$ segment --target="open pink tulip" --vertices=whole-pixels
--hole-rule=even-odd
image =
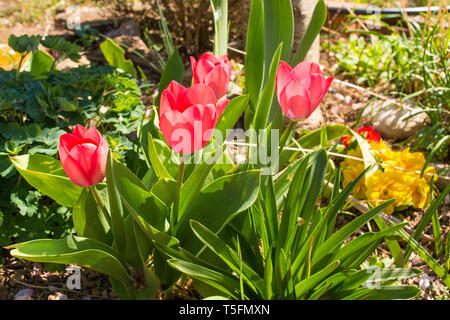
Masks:
[[[194,57],[191,57],[191,62],[194,80],[194,84],[204,84],[213,89],[217,99],[219,99],[226,95],[229,85],[231,73],[231,65],[227,54],[217,57],[210,53],[204,53],[197,62]]]
[[[276,79],[276,92],[278,100],[283,111],[286,116],[293,120],[300,120],[308,118],[317,107],[327,92],[334,77],[325,77],[322,73],[319,65],[311,62],[304,61],[300,63],[293,69],[285,62],[281,60]]]
[[[59,156],[64,170],[73,183],[82,187],[89,187],[97,184],[105,179],[105,171],[108,149],[107,142],[96,128],[87,129],[77,124],[71,134],[64,134],[60,137]]]
[[[195,85],[187,89],[173,80],[168,87],[162,93],[159,113],[160,117],[159,126],[169,146],[176,152],[184,154],[193,152],[202,149],[208,142],[211,138],[215,127],[229,100],[224,99],[217,102],[216,97],[213,90],[204,84]]]

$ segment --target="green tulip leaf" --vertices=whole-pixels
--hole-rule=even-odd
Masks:
[[[67,176],[60,162],[51,157],[35,154],[33,155],[27,155],[12,157],[10,159],[14,166],[28,183],[39,191],[50,197],[63,206],[68,207],[73,207],[77,202],[82,190],[82,188],[72,183],[70,179]]]

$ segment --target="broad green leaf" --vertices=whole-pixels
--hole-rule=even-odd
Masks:
[[[194,201],[190,210],[181,217],[176,230],[177,237],[183,245],[183,248],[195,254],[201,247],[201,243],[194,235],[191,230],[189,223],[190,220],[197,220],[213,232],[217,233],[234,217],[239,213],[249,208],[255,201],[258,195],[260,170],[251,170],[228,175],[217,179],[210,184],[203,188]]]
[[[270,81],[270,71],[272,59],[276,53],[278,46],[282,44],[282,49],[280,59],[287,62],[291,58],[294,32],[294,23],[293,10],[291,0],[264,0],[264,58],[265,62],[264,73],[264,83],[267,85]],[[268,122],[272,124],[272,128],[281,130],[283,125],[283,113],[277,99],[270,99],[269,110]]]
[[[252,0],[251,3],[250,13],[247,33],[246,46],[245,77],[247,90],[249,93],[251,103],[254,109],[259,101],[259,97],[263,83],[264,71],[264,32],[260,32],[264,29],[264,5],[263,0]]]
[[[153,271],[146,267],[145,267],[143,271],[143,288],[137,290],[136,292],[136,296],[137,300],[149,300],[154,299],[158,292],[160,288],[160,282],[159,280],[153,272]]]
[[[350,130],[356,139],[361,150],[362,155],[363,157],[365,168],[370,168],[366,173],[366,177],[370,175],[375,171],[377,170],[376,162],[377,164],[377,162],[374,156],[373,151],[370,145],[367,140],[363,138],[357,133],[352,130]]]
[[[276,78],[276,74],[279,66],[281,53],[283,46],[281,42],[273,57],[269,72],[267,81],[260,98],[257,104],[256,109],[255,115],[253,123],[253,128],[256,130],[265,129],[266,127],[274,95]]]
[[[372,219],[390,205],[395,200],[391,199],[370,210],[366,213],[356,218],[347,224],[325,241],[322,245],[318,247],[313,257],[313,265],[318,262],[329,253],[333,251],[338,247],[352,234],[362,226],[366,223]]]
[[[310,277],[307,278],[300,282],[295,285],[295,290],[296,298],[298,299],[305,295],[308,291],[312,290],[322,281],[334,271],[339,265],[339,261],[337,260],[336,260],[325,268],[319,272],[316,273]]]
[[[150,132],[148,134],[148,148],[149,158],[151,162],[151,164],[157,175],[159,179],[165,178],[169,179],[174,180],[173,176],[169,173],[164,165],[161,161],[155,145],[155,142]]]
[[[118,161],[114,160],[112,163],[112,173],[115,186],[123,202],[127,207],[131,211],[142,218],[153,227],[160,231],[164,231],[166,227],[166,222],[168,215],[168,208],[162,201],[152,194],[132,172]]]
[[[54,62],[54,58],[51,55],[44,51],[38,50],[32,55],[31,59],[30,68],[30,72],[35,76],[39,76],[46,73],[50,71],[52,66]]]
[[[112,242],[111,234],[109,232],[109,227],[98,207],[96,202],[90,191],[86,187],[82,192],[77,202],[73,208],[72,214],[74,225],[78,236],[96,240],[104,243],[110,245]]]
[[[293,174],[291,182],[289,184],[289,190],[284,203],[283,212],[280,225],[279,227],[278,248],[287,248],[286,244],[295,226],[303,205],[308,194],[308,189],[312,182],[311,179],[311,163],[310,159],[315,156],[311,154],[299,160],[299,166]]]
[[[180,201],[179,218],[183,216],[188,209],[192,206],[196,197],[197,197],[214,165],[218,158],[222,156],[223,148],[218,150],[215,154],[211,154],[208,161],[204,161],[199,165],[196,168],[193,172],[184,183],[181,188],[180,197]]]
[[[130,60],[125,59],[125,52],[119,45],[115,43],[112,39],[109,38],[103,42],[100,46],[100,48],[108,64],[121,70],[124,72],[129,74],[136,78],[136,71],[134,67],[133,62]]]
[[[113,235],[114,241],[115,246],[119,252],[124,252],[127,243],[126,239],[125,230],[124,223],[125,225],[125,216],[123,210],[122,204],[119,193],[115,185],[114,178],[115,175],[113,162],[115,161],[112,156],[111,150],[109,151],[107,156],[107,160],[105,172],[106,176],[107,184],[107,189],[109,204],[111,220],[111,227]]]
[[[38,190],[56,201],[63,206],[71,208],[75,205],[83,189],[72,183],[65,173],[60,162],[50,157],[36,154],[34,155],[26,155],[13,157],[9,158],[15,167],[29,184]]]
[[[397,240],[387,237],[386,236],[385,241],[388,246],[393,258],[394,258],[396,266],[401,267],[403,267],[405,263],[402,250]],[[382,218],[378,216],[374,217],[375,222],[381,231],[388,229],[388,225],[384,222]]]
[[[163,90],[167,88],[171,81],[175,81],[181,83],[183,79],[185,70],[184,69],[184,65],[179,53],[178,49],[176,49],[169,59],[162,73],[159,84],[158,95],[155,104],[159,106],[160,102],[161,95]]]
[[[176,259],[168,260],[169,265],[183,273],[188,275],[193,278],[197,279],[220,290],[222,292],[234,299],[239,299],[239,281],[234,277],[206,268],[202,266],[185,261]]]
[[[177,182],[176,181],[165,178],[158,180],[152,187],[151,192],[157,197],[165,203],[168,208],[170,208],[173,202],[174,202],[177,184]]]
[[[10,253],[15,257],[36,262],[41,262],[65,264],[74,264],[86,267],[91,269],[108,275],[116,279],[125,285],[131,285],[132,279],[124,267],[117,258],[119,255],[114,249],[100,242],[90,239],[72,236],[57,240],[49,239],[35,240],[10,246],[6,249],[13,249]]]
[[[380,270],[379,277],[380,281],[383,282],[405,279],[417,276],[423,273],[422,272],[421,270],[416,268],[384,268]]]
[[[373,289],[362,298],[362,300],[405,300],[412,299],[422,292],[418,287],[414,286],[388,286],[378,289]]]
[[[292,65],[296,65],[304,60],[307,54],[310,49],[316,38],[319,34],[326,20],[327,13],[327,9],[324,0],[319,0],[317,3],[312,15],[310,22],[299,44],[296,52],[291,62]]]
[[[264,34],[265,38],[264,43],[265,47],[264,51],[265,59],[266,76],[267,76],[272,59],[280,44],[283,43],[283,47],[280,58],[281,60],[288,61],[291,56],[294,33],[294,23],[293,10],[291,0],[264,0]]]
[[[254,291],[259,293],[259,295],[264,295],[265,290],[264,281],[253,269],[241,260],[238,254],[221,240],[210,230],[197,221],[191,220],[191,227],[197,237],[210,249],[218,256],[235,272],[241,275],[247,283]]]
[[[404,227],[408,223],[404,223],[396,226],[390,227],[379,232],[374,233],[370,232],[358,237],[344,245],[339,251],[335,258],[342,261],[341,267],[345,265],[345,261],[348,257],[353,256],[362,252],[368,247],[375,243],[377,243],[386,236],[392,235],[398,230]]]
[[[248,105],[249,100],[249,96],[241,96],[233,99],[229,102],[217,124],[216,129],[220,131],[224,140],[227,138],[226,133],[227,129],[233,129],[235,125],[239,119],[241,115],[246,109]]]

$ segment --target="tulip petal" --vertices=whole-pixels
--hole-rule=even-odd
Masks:
[[[83,139],[85,138],[85,135],[87,131],[87,129],[82,126],[77,124],[73,130],[71,134],[78,138]]]
[[[214,69],[215,65],[215,64],[218,60],[217,59],[213,54],[209,53],[206,53],[201,56],[197,62],[196,69],[192,71],[195,73],[199,80],[199,83],[203,83],[208,73],[209,73]]]
[[[219,99],[226,95],[229,85],[229,74],[225,66],[221,65],[213,69],[206,77],[204,83],[208,86],[214,91],[216,99]]]
[[[292,82],[287,85],[282,91],[280,95],[280,104],[285,115],[293,120],[297,120],[306,119],[312,113],[311,106],[311,102],[308,91],[297,82]]]
[[[107,159],[107,155],[109,150],[108,145],[105,139],[101,136],[101,140],[97,148],[92,156],[91,165],[91,170],[89,173],[90,181],[92,185],[98,184],[104,180],[105,176],[106,165]]]
[[[216,98],[214,91],[206,85],[204,84],[199,84],[191,87],[187,90],[186,97],[187,99],[190,103],[190,105],[201,104],[211,104],[215,105],[217,99]]]
[[[72,134],[67,133],[60,136],[60,142],[59,146],[60,160],[63,161],[64,159],[68,154],[71,149],[83,139],[79,137]]]
[[[97,148],[97,146],[91,143],[84,143],[82,144],[78,144],[73,147],[70,151],[69,153],[71,157],[72,158],[77,161],[77,162],[81,168],[83,168],[86,173],[89,173],[92,166],[93,166],[92,161],[93,155],[95,152]]]
[[[302,78],[308,77],[312,74],[316,74],[316,73],[320,74],[322,73],[319,65],[315,63],[307,61],[304,61],[300,63],[293,69],[293,74],[296,79],[299,80],[304,79]]]
[[[280,95],[281,92],[287,84],[288,83],[293,80],[292,76],[291,75],[292,67],[291,69],[290,65],[283,61],[280,61],[280,63],[276,76],[276,92],[278,99]]]
[[[88,129],[85,135],[85,139],[87,140],[91,140],[95,143],[94,144],[98,146],[102,141],[104,139],[100,132],[94,127],[93,127],[89,129]]]
[[[223,99],[219,101],[218,101],[216,105],[215,123],[214,126],[216,125],[225,109],[229,102],[229,100],[227,99]]]
[[[194,84],[196,84],[200,83],[200,80],[198,76],[196,71],[195,71],[197,67],[197,63],[196,59],[192,56],[190,57],[191,63],[191,67],[193,74]]]
[[[81,187],[87,187],[91,186],[90,182],[85,171],[81,168],[78,162],[69,155],[62,161],[61,162],[62,165],[64,170],[71,181],[75,184]]]

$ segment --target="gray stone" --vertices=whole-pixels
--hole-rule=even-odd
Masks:
[[[133,19],[130,19],[125,21],[120,25],[118,29],[112,30],[105,35],[113,39],[116,43],[122,46],[127,53],[127,57],[131,59],[134,63],[140,65],[140,66],[148,69],[149,65],[148,61],[150,61],[156,65],[158,60],[156,53],[151,50],[142,39],[142,35],[138,25],[137,21]]]
[[[93,28],[99,28],[114,24],[114,20],[107,17],[106,12],[102,9],[98,7],[76,6],[72,6],[67,8],[62,12],[56,14],[55,19],[55,26],[59,28],[66,28],[72,30],[78,26],[89,26]]]
[[[315,110],[307,119],[298,121],[298,122],[296,126],[296,130],[315,130],[321,127],[325,122],[320,106],[315,109]]]
[[[427,114],[423,112],[418,114],[417,113],[423,110],[412,101],[403,101],[402,107],[396,99],[391,99],[387,100],[377,100],[367,106],[362,115],[362,122],[366,124],[371,124],[376,131],[380,132],[381,136],[385,138],[397,140],[403,140],[416,134],[421,129],[425,127],[429,121]],[[412,114],[416,114],[416,115],[408,119]]]
[[[438,175],[442,176],[443,177],[439,177],[435,182],[436,187],[437,186],[439,190],[442,190],[446,188],[446,187],[450,182],[450,165],[446,164],[431,164],[431,166],[435,168]]]

